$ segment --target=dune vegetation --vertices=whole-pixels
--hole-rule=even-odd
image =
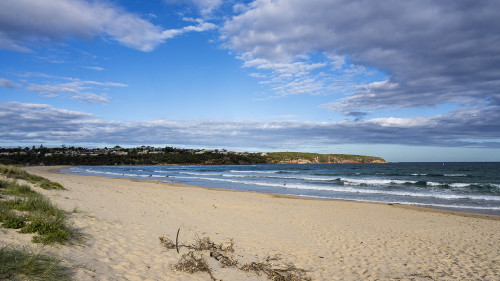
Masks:
[[[53,204],[48,198],[32,189],[28,184],[28,182],[45,189],[63,189],[62,185],[28,173],[16,167],[0,165],[0,172],[3,176],[0,180],[0,226],[5,229],[17,229],[20,236],[32,232],[32,243],[51,244],[55,243],[62,244],[67,243],[77,237],[75,230],[68,226],[66,212]],[[60,264],[61,260],[49,254],[14,245],[8,245],[0,242],[0,280],[69,280],[67,270]],[[18,180],[23,180],[27,182],[19,184]]]

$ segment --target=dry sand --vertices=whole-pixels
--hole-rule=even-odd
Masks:
[[[279,254],[283,260],[305,269],[313,280],[500,280],[500,216],[473,215],[392,205],[290,198],[265,194],[238,192],[135,180],[61,174],[53,167],[32,167],[25,170],[63,184],[66,191],[41,191],[58,205],[71,213],[69,222],[87,236],[84,242],[74,245],[44,247],[65,259],[65,264],[74,268],[74,280],[211,280],[207,273],[190,274],[170,269],[187,250],[181,248],[181,254],[163,247],[157,237],[164,235],[173,240],[180,227],[179,243],[190,244],[197,237],[210,237],[212,241],[223,242],[233,238],[235,243],[235,258],[242,262],[257,261]],[[215,278],[225,280],[268,280],[264,277],[220,267],[211,261]],[[3,230],[0,240],[11,243],[30,244],[28,235]]]

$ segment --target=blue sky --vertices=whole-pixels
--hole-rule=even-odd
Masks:
[[[42,145],[125,146],[145,145],[227,149],[239,151],[297,151],[360,154],[379,156],[389,161],[500,161],[500,18],[500,4],[496,1],[427,1],[275,0],[238,1],[208,0],[153,0],[149,1],[117,0],[2,0],[0,8],[0,147]]]

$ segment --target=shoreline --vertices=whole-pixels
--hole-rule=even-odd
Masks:
[[[410,205],[398,203],[384,202],[351,200],[337,199],[319,198],[303,196],[275,193],[271,193],[248,191],[231,189],[219,187],[210,187],[176,183],[167,182],[149,179],[141,179],[125,177],[105,176],[94,176],[97,177],[101,177],[117,179],[121,179],[141,182],[141,181],[166,184],[170,184],[188,187],[194,187],[212,190],[217,190],[234,192],[253,193],[262,194],[272,196],[279,198],[285,198],[309,200],[341,201],[365,204],[375,204],[388,205],[396,207],[413,209],[419,211],[436,212],[447,213],[461,216],[483,218],[496,220],[500,220],[500,215],[479,211],[475,212],[464,208],[450,208],[435,206],[421,206],[417,204],[413,205]],[[71,166],[44,166],[47,167],[58,167],[51,170],[52,172],[72,175],[74,174],[61,172],[61,170],[73,167]],[[93,175],[81,175],[92,177]],[[268,164],[271,165],[281,165],[279,164]]]
[[[375,203],[316,199],[190,186],[145,180],[64,174],[57,171],[62,167],[25,167],[30,172],[63,184],[67,190],[42,192],[58,205],[71,213],[72,225],[89,237],[82,244],[55,247],[50,250],[60,256],[76,271],[74,280],[210,280],[206,273],[189,274],[170,269],[187,250],[182,248],[180,254],[161,246],[157,237],[164,236],[173,240],[178,229],[180,229],[179,243],[190,244],[198,237],[208,237],[217,244],[234,238],[235,256],[240,262],[259,261],[278,255],[285,262],[290,262],[305,270],[312,280],[430,280],[497,280],[500,275],[500,250],[497,244],[500,239],[500,220],[487,215],[467,215],[457,212]],[[221,280],[268,280],[263,276],[240,272],[211,263],[214,275]]]

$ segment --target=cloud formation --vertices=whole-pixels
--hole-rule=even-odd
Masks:
[[[0,87],[10,88],[14,88],[15,86],[15,84],[11,81],[4,78],[0,78]]]
[[[83,68],[99,71],[103,71],[104,69],[103,67],[91,66],[86,66]]]
[[[361,121],[323,122],[278,121],[272,122],[246,121],[215,121],[199,120],[189,121],[163,120],[128,122],[104,121],[93,115],[85,113],[58,109],[45,104],[27,104],[12,102],[0,104],[0,130],[5,133],[0,136],[0,143],[40,143],[44,142],[55,143],[135,144],[174,144],[236,148],[256,147],[264,151],[294,147],[298,150],[302,147],[330,147],[337,144],[386,144],[421,145],[443,147],[469,147],[500,148],[500,123],[494,122],[500,118],[500,107],[458,109],[447,115],[422,118],[380,118]]]
[[[219,7],[223,4],[223,0],[165,0],[166,3],[171,4],[187,4],[194,5],[202,15],[206,16],[210,14]]]
[[[263,60],[273,63],[292,63],[319,54],[332,58],[348,59],[357,65],[375,67],[389,75],[387,80],[373,80],[351,91],[350,95],[328,105],[329,109],[345,112],[386,108],[432,107],[439,104],[450,103],[465,105],[488,106],[499,105],[500,73],[500,17],[500,1],[433,1],[429,0],[391,1],[382,2],[361,0],[334,0],[330,1],[314,0],[256,0],[247,5],[241,14],[235,16],[225,23],[222,32],[227,47],[240,53],[242,57]],[[319,86],[327,91],[336,82],[332,81]]]
[[[205,31],[209,26],[204,22],[194,26],[186,27],[173,36],[172,31],[166,30],[149,22],[106,1],[66,0],[47,0],[43,1],[33,0],[1,0],[0,5],[0,48],[20,52],[29,52],[33,46],[60,42],[68,38],[74,38],[90,40],[95,37],[109,38],[131,48],[147,52],[154,50],[158,45],[178,34],[190,31]]]
[[[184,21],[193,22],[198,24],[196,25],[191,25],[178,29],[172,29],[166,30],[162,32],[162,37],[165,39],[170,39],[176,37],[185,33],[194,32],[201,32],[213,29],[217,28],[216,27],[216,25],[212,23],[206,22],[203,20],[199,19],[187,18],[183,18]]]
[[[104,104],[109,101],[106,94],[96,94],[91,91],[103,91],[111,87],[127,87],[127,85],[122,83],[110,82],[87,81],[76,78],[63,77],[59,77],[38,73],[28,73],[22,76],[26,78],[33,77],[41,77],[46,79],[49,81],[41,82],[29,82],[23,89],[36,92],[45,97],[56,97],[61,95],[70,94],[72,98],[89,103],[99,103]]]
[[[243,61],[243,68],[253,68],[258,71],[250,75],[260,80],[259,84],[267,84],[273,91],[272,95],[280,97],[303,94],[316,95],[329,95],[333,92],[337,94],[345,94],[353,92],[359,88],[359,84],[369,80],[375,74],[364,67],[346,62],[344,57],[336,56],[320,56],[314,60],[306,56],[290,62],[277,62],[269,59],[261,58],[255,58],[248,52],[236,58]]]

